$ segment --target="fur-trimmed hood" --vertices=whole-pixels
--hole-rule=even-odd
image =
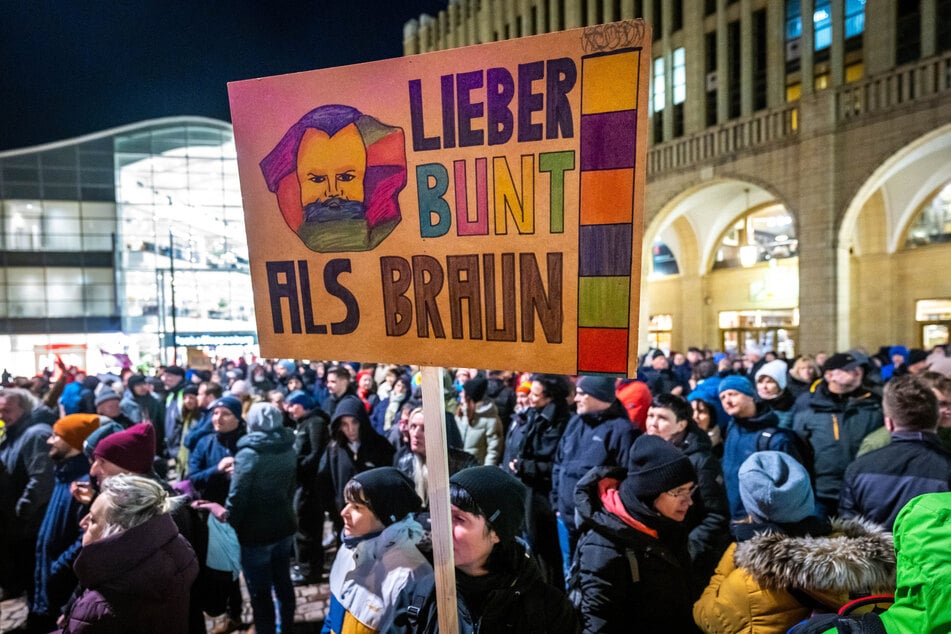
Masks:
[[[891,533],[875,523],[859,518],[833,520],[831,534],[819,537],[807,536],[795,537],[776,532],[765,532],[737,545],[734,559],[737,567],[745,568],[762,587],[772,589],[798,588],[821,593],[833,593],[861,591],[879,591],[890,592],[894,591],[896,562]]]

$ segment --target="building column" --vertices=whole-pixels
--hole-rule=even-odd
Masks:
[[[802,97],[811,94],[815,91],[814,54],[814,37],[815,33],[814,18],[814,0],[801,0],[801,12],[802,34],[800,40],[800,65],[801,91]]]
[[[728,83],[740,79],[730,77],[728,72],[729,64],[728,35],[728,26],[726,10],[726,0],[717,0],[716,24],[717,40],[717,48],[716,52],[717,58],[717,125],[722,124],[729,119],[729,98]]]
[[[703,7],[701,2],[686,2],[684,6],[684,24],[683,33],[686,61],[686,83],[687,95],[684,105],[684,130],[687,135],[703,130],[705,126],[704,113],[706,93],[706,81],[704,53],[705,49],[705,35],[702,25],[703,17],[702,13]]]
[[[740,76],[740,111],[741,117],[747,117],[751,115],[753,110],[753,92],[752,69],[753,52],[752,29],[752,5],[751,0],[741,0],[740,5],[740,53],[741,57]]]
[[[773,3],[767,4],[767,108],[776,108],[786,103],[786,83],[785,50],[786,35],[785,28],[785,9],[782,3]]]
[[[919,8],[921,17],[920,21],[921,25],[921,58],[923,59],[934,55],[936,51],[936,5],[935,0],[921,0]]]
[[[864,73],[866,77],[876,75],[893,68],[895,64],[896,40],[896,32],[895,21],[897,13],[897,0],[876,0],[874,10],[870,10],[872,3],[866,3],[865,18],[865,30],[863,36],[863,47]]]
[[[830,84],[832,88],[840,87],[845,83],[844,58],[845,39],[844,16],[844,8],[845,0],[831,0],[830,6],[832,25],[832,38],[830,54]]]

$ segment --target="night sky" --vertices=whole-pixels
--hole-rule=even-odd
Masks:
[[[435,16],[448,0],[87,0],[0,0],[0,151],[66,139],[146,119],[166,116],[195,115],[230,120],[226,84],[230,81],[344,65],[401,56],[403,23],[425,12]]]

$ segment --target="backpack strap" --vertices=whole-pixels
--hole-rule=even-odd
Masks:
[[[776,432],[776,428],[770,427],[771,428],[764,429],[759,432],[756,442],[756,450],[757,452],[769,450],[770,441]]]

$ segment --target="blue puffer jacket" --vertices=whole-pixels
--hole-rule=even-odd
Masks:
[[[222,504],[225,502],[230,488],[230,478],[227,473],[218,470],[218,464],[223,458],[235,455],[238,441],[245,433],[245,428],[243,422],[236,430],[225,433],[211,433],[200,440],[196,448],[189,456],[189,466],[188,479],[204,499]]]
[[[722,463],[727,495],[730,507],[731,519],[740,520],[747,517],[739,492],[739,468],[748,457],[758,450],[757,446],[763,429],[778,428],[779,420],[777,414],[761,403],[757,403],[757,414],[750,418],[732,417],[729,422]],[[793,431],[786,429],[776,429],[762,450],[780,451],[789,454],[802,464],[803,458],[797,449]]]

